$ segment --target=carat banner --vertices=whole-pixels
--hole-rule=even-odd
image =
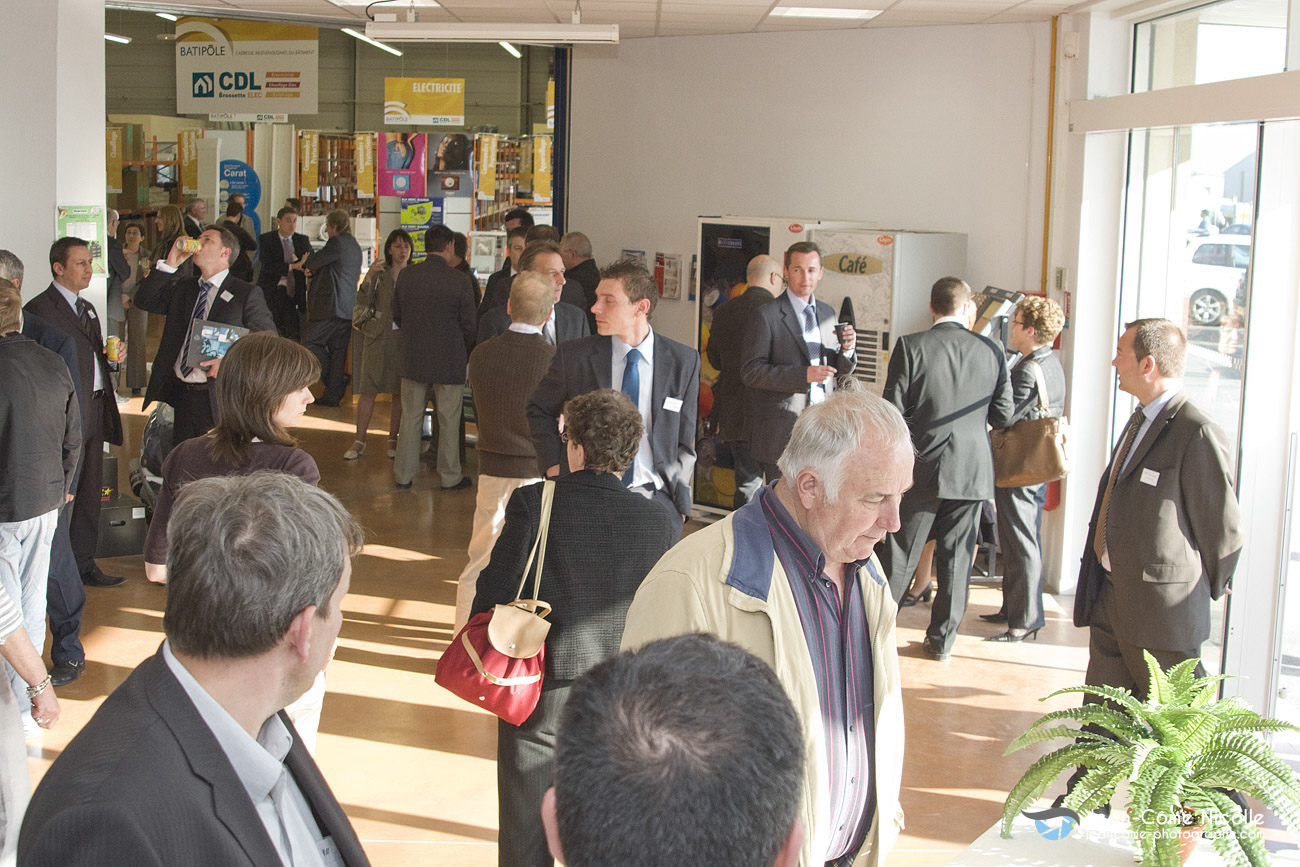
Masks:
[[[292,114],[316,114],[318,110],[318,28],[256,21],[185,17],[176,22],[177,113]]]
[[[464,79],[438,78],[389,78],[384,79],[384,123],[388,125],[411,124],[443,126],[465,126],[465,98]]]

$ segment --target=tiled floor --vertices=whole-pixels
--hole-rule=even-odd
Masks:
[[[355,570],[337,657],[330,667],[317,758],[376,865],[493,865],[496,839],[495,719],[434,686],[434,664],[450,636],[456,578],[464,563],[475,491],[441,492],[435,471],[422,467],[412,491],[395,491],[381,429],[371,429],[369,453],[353,463],[340,459],[354,437],[352,407],[334,409],[312,407],[301,433],[302,444],[320,464],[323,486],[340,498],[367,528],[368,545]],[[1001,756],[1008,741],[1048,708],[1036,700],[1057,688],[1080,682],[1086,655],[1084,635],[1050,599],[1047,626],[1036,641],[1016,645],[986,644],[979,639],[1000,630],[975,618],[997,608],[998,590],[977,584],[962,635],[950,662],[936,663],[919,653],[929,605],[901,611],[899,636],[908,729],[902,798],[909,825],[888,863],[894,867],[944,864],[998,819],[1003,796],[1035,755]],[[103,699],[160,642],[164,589],[145,583],[139,556],[102,561],[106,572],[129,576],[124,587],[89,590],[83,635],[90,662],[84,678],[59,692],[65,713],[57,729],[45,737],[40,757],[31,762],[34,783]],[[124,411],[128,442],[138,443],[143,422],[137,398]],[[121,470],[125,490],[127,457],[123,454]],[[386,406],[375,417],[386,420]]]

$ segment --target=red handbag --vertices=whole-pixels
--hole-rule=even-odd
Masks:
[[[507,722],[519,726],[533,713],[540,697],[544,670],[545,639],[551,625],[545,618],[551,610],[550,605],[538,598],[555,482],[549,480],[544,483],[538,534],[523,573],[515,600],[473,616],[453,640],[437,663],[435,682],[463,699],[488,710]],[[535,559],[538,565],[531,599],[522,598],[527,577]]]

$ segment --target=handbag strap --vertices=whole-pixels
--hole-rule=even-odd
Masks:
[[[516,598],[522,598],[528,575],[535,559],[537,566],[532,598],[537,600],[540,590],[540,584],[546,549],[555,485],[555,481],[547,479],[543,484],[538,533],[522,575]]]
[[[1036,361],[1031,358],[1027,358],[1026,360],[1032,371],[1035,378],[1037,389],[1039,418],[1044,418],[1049,416],[1050,410],[1047,400],[1047,388],[1044,376],[1041,367]]]

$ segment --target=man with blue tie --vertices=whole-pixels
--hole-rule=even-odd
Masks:
[[[599,334],[561,343],[546,375],[533,394],[527,412],[541,471],[552,478],[564,472],[559,423],[562,408],[567,399],[601,388],[621,388],[640,409],[645,429],[637,454],[624,480],[631,490],[665,506],[683,523],[691,511],[700,364],[697,351],[654,332],[649,323],[658,297],[657,284],[644,265],[624,259],[603,269],[593,308]]]

